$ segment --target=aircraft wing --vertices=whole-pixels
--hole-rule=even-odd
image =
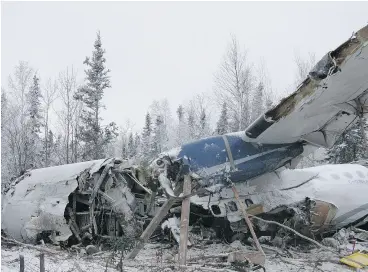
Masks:
[[[330,52],[323,57],[310,72],[308,76],[295,92],[284,99],[276,106],[255,120],[245,131],[248,140],[260,143],[271,144],[290,143],[304,140],[314,145],[326,147],[331,147],[348,126],[358,120],[359,114],[368,113],[368,26],[365,26],[335,50]]]

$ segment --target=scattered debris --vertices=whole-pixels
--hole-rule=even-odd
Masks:
[[[98,249],[96,246],[92,245],[90,245],[86,246],[86,250],[85,248],[87,254],[90,255],[94,254],[100,251]]]
[[[361,269],[366,267],[367,265],[368,267],[368,254],[365,254],[361,252],[357,252],[345,257],[344,257],[340,259],[340,262],[348,265],[355,268]]]

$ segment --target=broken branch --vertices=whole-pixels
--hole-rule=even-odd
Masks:
[[[258,217],[254,215],[249,215],[249,216],[258,220],[265,223],[270,224],[275,224],[283,228],[292,232],[303,239],[304,239],[316,245],[321,248],[334,252],[333,250],[323,245],[312,239],[308,237],[303,235],[295,230],[289,227],[275,221],[266,220]]]
[[[238,202],[240,206],[244,219],[246,222],[251,233],[252,237],[255,242],[257,248],[260,253],[265,257],[267,257],[266,256],[262,248],[254,231],[251,221],[250,221],[243,202],[241,201],[240,201],[238,192],[236,189],[235,185],[231,182],[232,186],[232,189],[234,193],[234,195]]]

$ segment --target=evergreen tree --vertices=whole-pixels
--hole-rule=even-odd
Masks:
[[[127,149],[128,151],[128,157],[131,158],[135,156],[136,154],[135,144],[134,142],[133,133],[130,133],[129,136]]]
[[[177,112],[177,114],[179,122],[182,122],[184,117],[184,110],[182,105],[179,105],[179,106],[176,112]]]
[[[150,152],[152,151],[151,149],[152,123],[150,113],[147,113],[145,119],[145,125],[143,129],[142,138],[142,151],[143,161],[148,161],[150,158],[152,153]]]
[[[86,84],[77,90],[74,98],[83,102],[84,106],[81,115],[81,124],[79,131],[79,136],[84,145],[83,159],[99,159],[105,157],[105,148],[117,135],[117,128],[115,123],[111,123],[103,129],[101,125],[101,111],[104,106],[102,104],[102,100],[105,89],[111,88],[109,75],[107,74],[111,71],[105,67],[106,58],[104,57],[105,51],[102,47],[100,34],[98,31],[96,42],[95,40],[93,54],[91,59],[87,57],[84,63],[87,67],[85,71],[86,77]]]
[[[209,127],[208,118],[206,112],[207,111],[203,108],[202,108],[200,113],[199,120],[199,129],[198,138],[207,137],[205,136],[210,136],[210,131]]]
[[[187,118],[188,134],[188,139],[189,141],[193,140],[197,138],[196,129],[195,115],[193,110],[189,110],[187,114],[188,114]]]
[[[184,109],[182,105],[179,105],[176,112],[177,113],[178,123],[176,135],[176,145],[181,145],[186,142],[186,138],[188,138],[186,134],[187,134],[186,131],[187,126],[186,126],[184,118]]]
[[[217,134],[222,135],[228,133],[229,131],[228,117],[227,110],[227,105],[225,101],[222,105],[222,109],[221,112],[220,117],[217,123]]]
[[[164,141],[164,124],[163,119],[159,114],[156,118],[155,125],[153,133],[152,150],[153,155],[157,155],[161,153],[163,149]]]
[[[134,147],[136,155],[136,156],[139,155],[141,148],[141,139],[138,133],[136,131],[134,139]]]
[[[253,121],[259,117],[265,111],[264,104],[264,86],[262,82],[259,82],[258,86],[256,87],[255,92],[253,97],[252,106],[252,121]]]
[[[341,136],[336,142],[334,146],[327,151],[328,159],[327,157],[328,162],[336,164],[343,163],[348,163],[362,159],[368,159],[368,154],[366,154],[366,149],[363,137],[362,138],[361,127],[359,121],[348,128]],[[364,124],[365,134],[368,130],[368,126],[366,121],[364,118]]]
[[[28,122],[27,126],[29,127],[29,135],[27,135],[28,140],[26,144],[27,146],[28,154],[27,154],[29,166],[27,167],[39,167],[42,165],[40,161],[41,160],[40,156],[41,152],[41,139],[40,135],[41,131],[41,128],[43,124],[41,111],[41,97],[42,97],[39,85],[39,78],[35,75],[33,78],[33,83],[27,95],[28,111]]]
[[[124,159],[128,158],[129,154],[128,156],[128,147],[125,141],[123,141],[122,144],[122,158]]]
[[[58,150],[58,144],[60,144],[60,139],[58,143],[58,140],[55,136],[52,130],[49,130],[47,136],[48,148],[47,150],[48,154],[47,155],[48,160],[48,164],[44,165],[46,167],[56,165],[60,164],[58,162],[58,161],[56,152],[57,154]],[[45,148],[43,152],[46,152]],[[58,136],[61,137],[61,136],[62,135]],[[42,156],[45,157],[47,157],[46,156]]]

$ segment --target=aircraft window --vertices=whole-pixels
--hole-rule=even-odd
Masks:
[[[348,178],[353,178],[353,175],[351,173],[345,172],[344,171],[344,175]]]
[[[233,201],[231,201],[227,203],[227,206],[231,212],[236,212],[238,209],[236,203]]]
[[[218,205],[212,205],[211,208],[214,214],[216,215],[220,215],[221,213],[221,211]]]
[[[247,207],[251,206],[250,205],[254,204],[252,200],[250,199],[245,199],[244,201]]]

